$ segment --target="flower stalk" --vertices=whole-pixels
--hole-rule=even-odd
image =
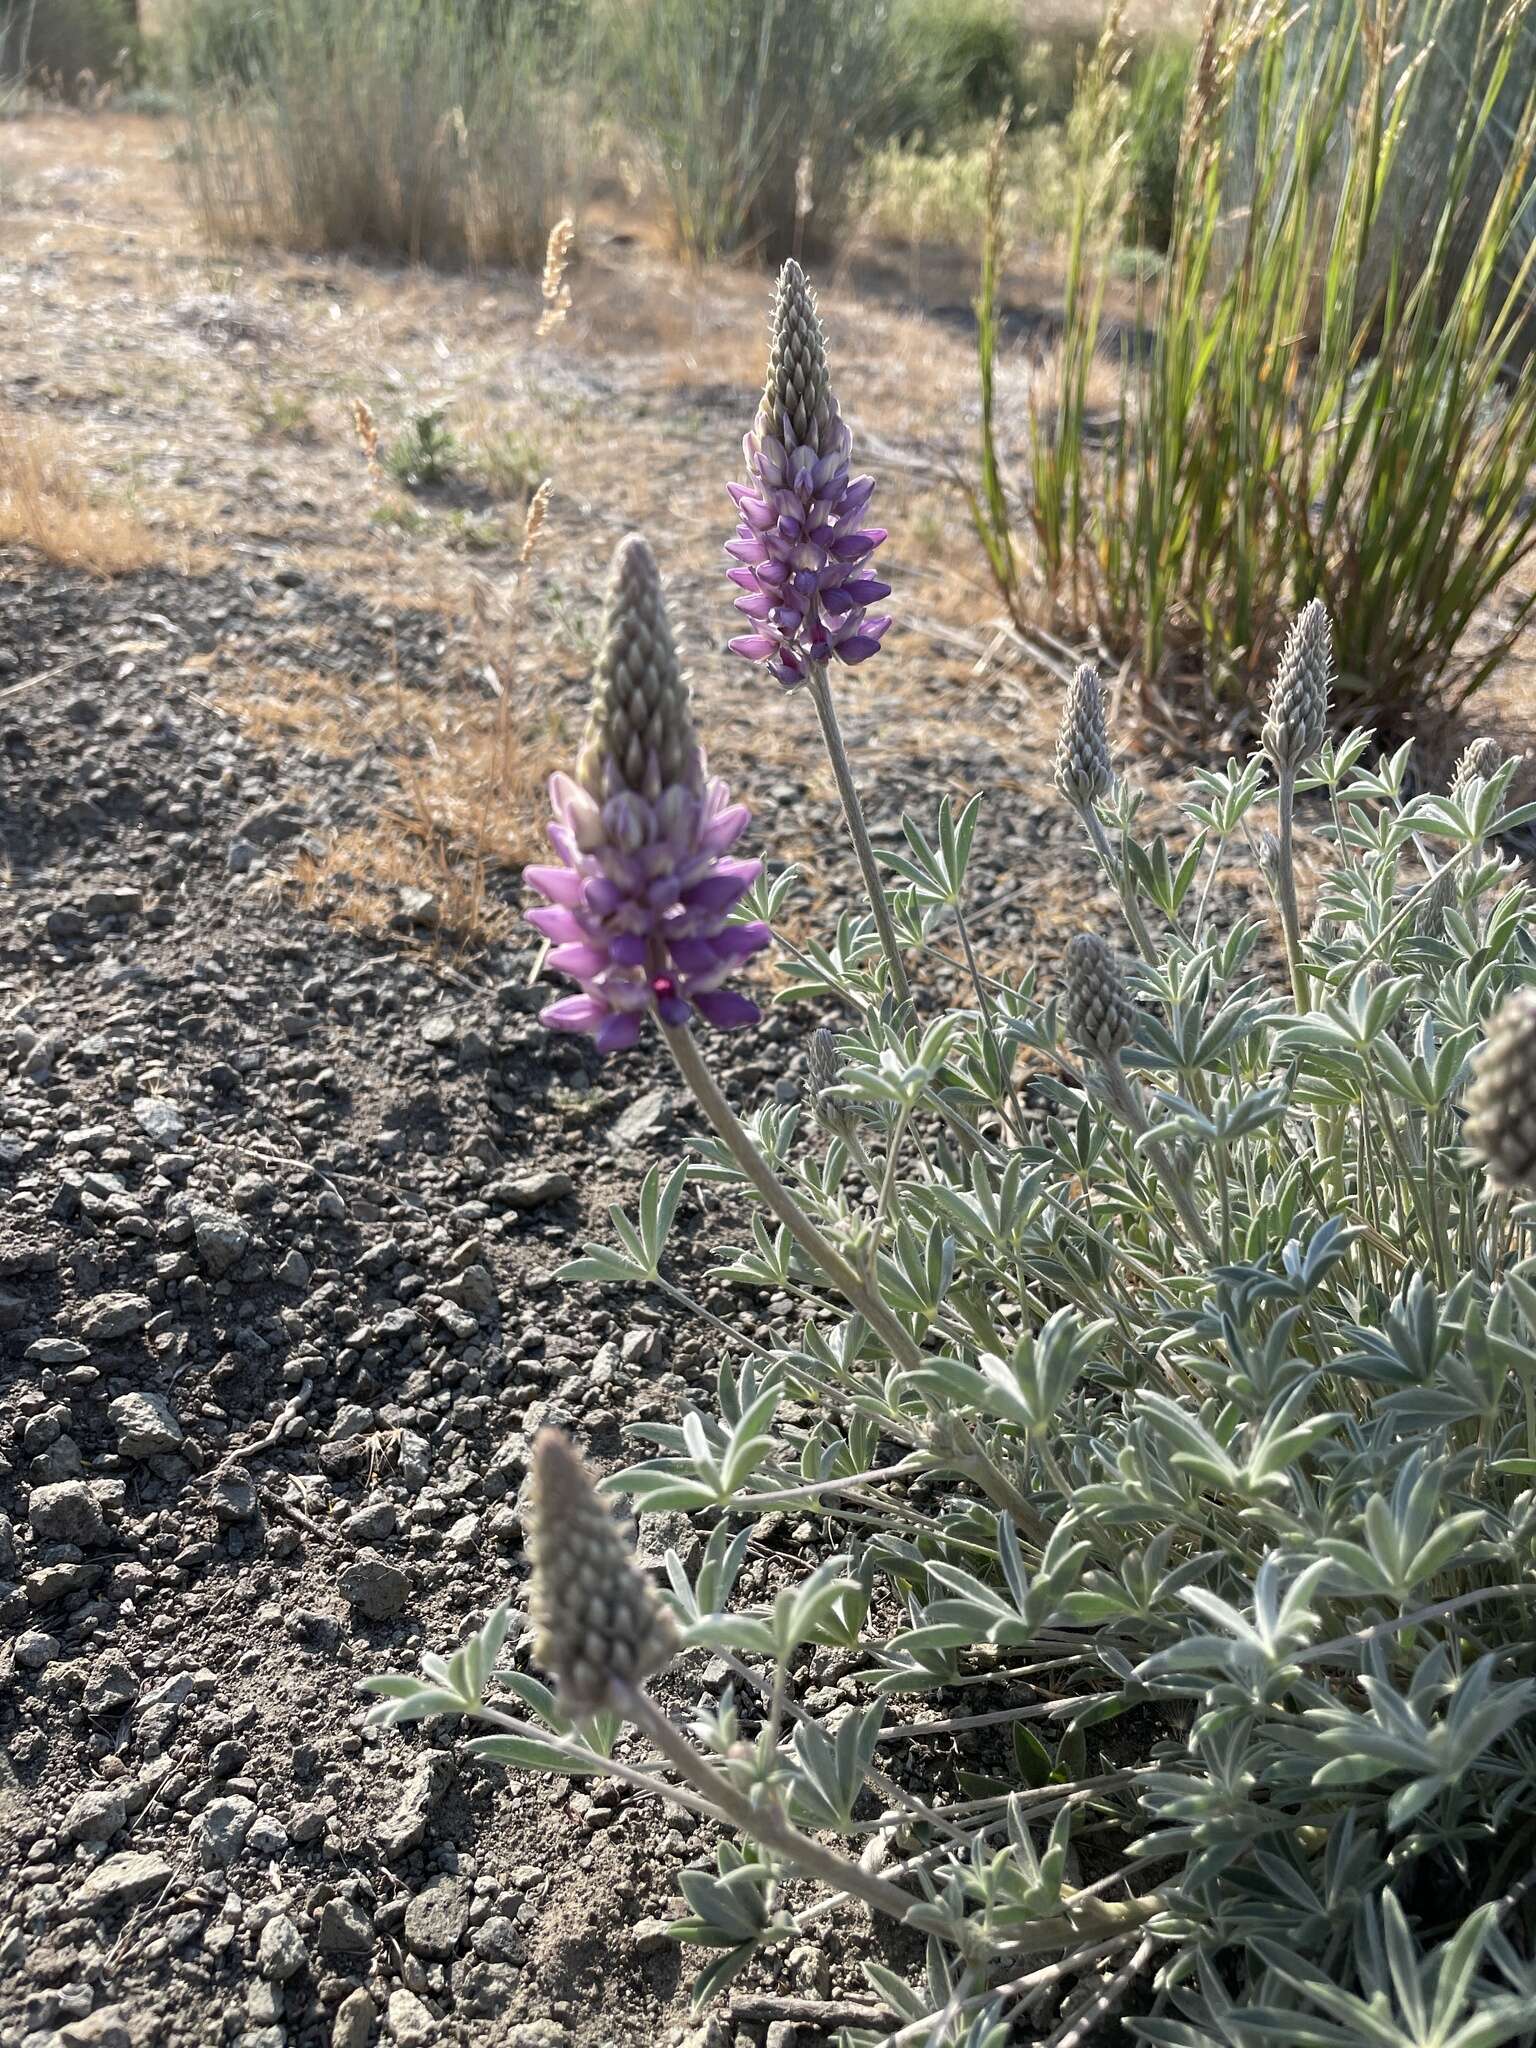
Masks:
[[[833,770],[851,842],[856,856],[895,994],[903,1006],[911,1007],[912,997],[910,983],[843,738],[825,664],[817,664],[811,671],[810,693],[815,704],[827,754]]]

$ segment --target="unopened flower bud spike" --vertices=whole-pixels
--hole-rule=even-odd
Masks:
[[[1068,691],[1055,754],[1055,782],[1059,793],[1075,808],[1083,824],[1106,876],[1116,890],[1137,949],[1148,964],[1156,965],[1158,953],[1127,872],[1127,862],[1114,854],[1096,805],[1112,793],[1115,783],[1109,749],[1101,680],[1094,664],[1085,662],[1076,670]]]
[[[1312,599],[1297,618],[1285,642],[1272,689],[1269,711],[1263,729],[1263,747],[1277,773],[1279,811],[1274,886],[1280,912],[1292,989],[1299,1012],[1306,1013],[1311,1007],[1310,979],[1303,954],[1296,883],[1294,845],[1294,807],[1298,772],[1316,755],[1326,735],[1333,666],[1331,631],[1327,613],[1320,600]]]
[[[1098,1064],[1109,1097],[1158,1170],[1189,1234],[1209,1262],[1215,1263],[1218,1251],[1182,1177],[1161,1142],[1149,1136],[1149,1127],[1139,1090],[1125,1073],[1120,1056],[1136,1036],[1137,1008],[1125,991],[1113,952],[1097,934],[1080,933],[1069,943],[1065,959],[1064,1019],[1073,1042]]]

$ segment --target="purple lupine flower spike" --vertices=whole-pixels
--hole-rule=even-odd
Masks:
[[[656,561],[643,537],[630,534],[617,548],[610,587],[605,641],[595,674],[592,706],[573,775],[555,774],[549,786],[554,818],[547,831],[560,863],[527,867],[523,880],[547,902],[528,912],[528,920],[552,942],[546,964],[580,983],[581,993],[547,1005],[541,1019],[550,1028],[589,1034],[603,1054],[634,1046],[648,1011],[669,1025],[685,1025],[696,1013],[723,1030],[753,1023],[761,1014],[753,1001],[722,986],[737,965],[769,942],[769,929],[760,922],[731,924],[728,916],[762,871],[760,862],[726,857],[750,819],[746,806],[732,802],[724,781],[708,777],[665,611]]]
[[[728,486],[741,518],[735,538],[726,545],[730,580],[744,592],[735,601],[753,628],[728,642],[733,651],[768,668],[787,689],[806,683],[812,667],[835,658],[851,666],[873,655],[891,621],[887,616],[868,617],[868,607],[891,594],[889,585],[870,571],[870,559],[887,532],[861,523],[874,489],[872,477],[850,477],[852,437],[830,388],[825,342],[813,295],[799,264],[789,259],[781,271],[774,310],[766,387],[752,431],[743,440],[749,483]]]

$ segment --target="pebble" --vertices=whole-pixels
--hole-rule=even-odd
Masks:
[[[403,1570],[375,1552],[364,1551],[338,1575],[337,1586],[343,1597],[369,1621],[382,1621],[394,1618],[404,1609],[410,1590],[410,1579]]]
[[[109,1404],[108,1417],[116,1433],[119,1453],[131,1459],[144,1460],[176,1450],[183,1441],[182,1425],[162,1395],[140,1391],[119,1396]]]
[[[373,1946],[373,1934],[368,1917],[358,1905],[348,1899],[337,1898],[327,1901],[322,1909],[317,1934],[318,1945],[322,1950],[338,1954],[369,1954]]]
[[[417,1954],[433,1960],[448,1960],[457,1952],[468,1926],[469,1902],[464,1886],[448,1879],[417,1895],[406,1907],[404,1931],[407,1944]]]
[[[367,2048],[376,2015],[374,2002],[366,1989],[358,1987],[344,1997],[336,2013],[331,2036],[331,2048]]]
[[[234,1795],[212,1801],[202,1812],[197,1827],[197,1844],[200,1863],[203,1869],[212,1871],[226,1868],[239,1857],[256,1814],[256,1802],[244,1796]]]
[[[305,1945],[295,1922],[286,1913],[278,1913],[268,1920],[262,1930],[258,1945],[257,1966],[262,1977],[272,1983],[285,1983],[303,1968],[307,1960]]]
[[[34,1487],[28,1502],[28,1521],[34,1534],[45,1541],[72,1544],[86,1550],[104,1541],[107,1533],[106,1519],[99,1499],[90,1486],[82,1480],[66,1480],[55,1484]]]
[[[151,1304],[145,1296],[127,1291],[116,1291],[97,1296],[87,1303],[75,1320],[75,1327],[81,1339],[90,1344],[111,1343],[141,1329],[151,1316]]]
[[[109,1857],[95,1867],[75,1890],[74,1903],[80,1910],[89,1911],[135,1905],[161,1892],[172,1879],[172,1867],[163,1856],[150,1852],[122,1851]]]
[[[414,1992],[401,1987],[391,1993],[388,2005],[387,2022],[391,2038],[402,2048],[431,2048],[438,2038],[438,2024],[430,2010]]]

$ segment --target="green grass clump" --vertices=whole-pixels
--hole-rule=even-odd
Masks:
[[[1420,223],[1406,235],[1399,174],[1439,93],[1454,0],[1420,12],[1408,52],[1393,40],[1400,13],[1385,0],[1363,8],[1298,13],[1275,7],[1231,25],[1217,9],[1195,64],[1170,212],[1169,262],[1146,314],[1151,346],[1123,364],[1123,400],[1106,442],[1085,431],[1085,394],[1099,351],[1103,272],[1083,208],[1075,226],[1059,384],[1037,407],[1024,494],[1033,547],[1016,537],[994,442],[986,448],[977,517],[996,574],[1021,620],[1031,607],[1035,574],[1067,625],[1097,631],[1131,666],[1147,703],[1242,701],[1273,654],[1288,607],[1320,595],[1338,622],[1342,701],[1400,724],[1429,699],[1448,709],[1464,701],[1505,657],[1536,601],[1506,583],[1536,545],[1536,385],[1514,348],[1528,319],[1536,243],[1527,224],[1536,133],[1536,79],[1523,26],[1489,9],[1469,47],[1463,38],[1451,140],[1430,186],[1413,190]],[[998,233],[994,233],[982,310],[983,381],[993,376]]]

